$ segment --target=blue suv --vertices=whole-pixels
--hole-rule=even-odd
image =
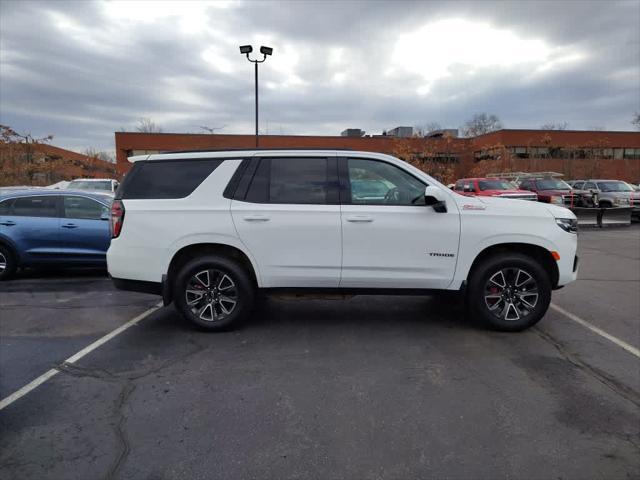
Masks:
[[[0,191],[0,281],[11,277],[18,267],[47,264],[54,264],[66,266],[106,266],[106,252],[110,244],[110,208],[112,201],[111,195],[78,191],[37,189],[31,190]]]

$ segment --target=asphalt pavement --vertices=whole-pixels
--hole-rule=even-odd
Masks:
[[[195,330],[170,307],[160,308],[75,363],[63,364],[67,357],[159,302],[155,296],[114,291],[103,272],[60,274],[29,273],[17,280],[0,284],[0,396],[4,398],[54,366],[59,373],[0,411],[0,478],[78,478],[205,479],[218,478],[498,478],[617,479],[640,478],[640,359],[634,352],[640,345],[640,227],[580,232],[580,280],[553,294],[554,306],[539,325],[518,335],[486,331],[465,317],[457,297],[356,297],[346,300],[269,298],[261,302],[249,324],[237,331],[213,334]]]

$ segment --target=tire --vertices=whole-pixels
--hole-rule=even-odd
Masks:
[[[482,261],[472,272],[467,293],[469,310],[473,318],[478,318],[491,329],[509,332],[522,331],[536,324],[546,313],[550,303],[552,286],[549,275],[538,261],[526,255],[515,253],[505,253],[492,256]]]
[[[249,317],[253,309],[256,295],[256,288],[253,281],[247,271],[237,262],[226,257],[215,255],[206,255],[190,260],[179,270],[174,283],[173,296],[177,308],[184,318],[192,322],[201,328],[210,331],[222,331],[235,328]]]
[[[17,261],[16,256],[11,249],[3,244],[0,244],[0,281],[6,280],[11,278],[15,273],[17,269]]]

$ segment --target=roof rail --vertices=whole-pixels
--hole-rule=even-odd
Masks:
[[[318,150],[322,151],[329,150],[353,151],[353,149],[345,147],[341,147],[337,148],[333,147],[296,147],[264,148],[257,148],[235,148],[213,149],[178,150],[173,151],[161,151],[157,154],[200,153],[212,152],[241,151],[277,151],[282,150],[305,151],[311,151]]]

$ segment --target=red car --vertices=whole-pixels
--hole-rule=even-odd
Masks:
[[[453,189],[460,194],[471,196],[487,196],[537,201],[538,199],[536,194],[529,191],[516,188],[513,184],[506,180],[495,178],[468,178],[457,181]]]
[[[587,191],[574,189],[568,184],[561,179],[550,177],[542,178],[528,178],[523,180],[520,184],[520,188],[534,192],[538,196],[538,200],[542,202],[560,205],[570,208],[577,207],[595,207],[597,202],[591,192]]]

